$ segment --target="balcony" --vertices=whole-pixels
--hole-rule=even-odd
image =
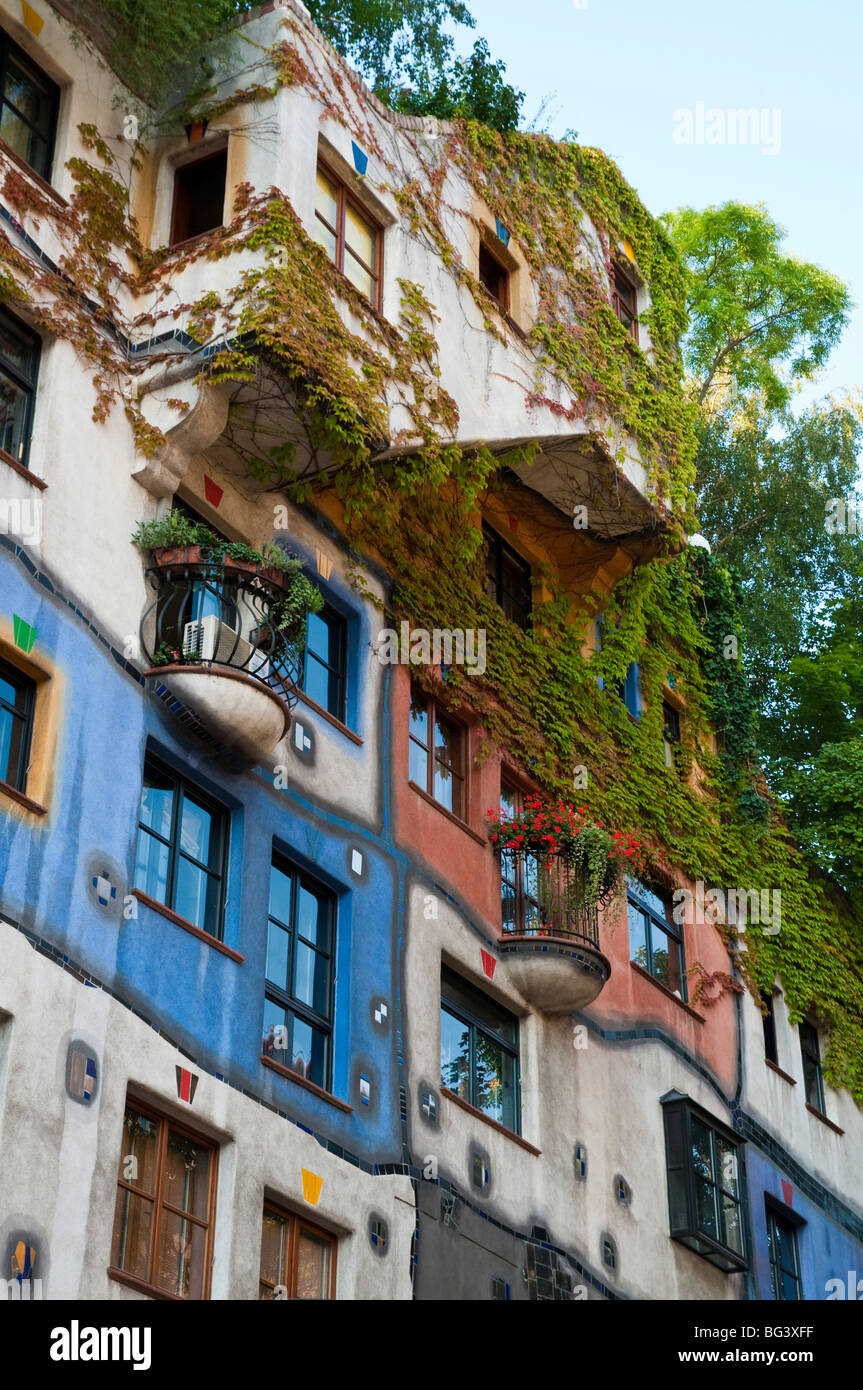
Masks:
[[[148,664],[145,677],[160,684],[217,744],[242,759],[258,763],[267,758],[287,733],[301,669],[304,608],[297,608],[297,581],[308,587],[308,581],[295,570],[286,570],[255,561],[234,558],[207,545],[154,547],[145,577],[154,595],[140,623],[141,646]]]
[[[599,899],[587,897],[581,869],[568,854],[505,849],[501,855],[503,926],[498,950],[506,965],[508,977],[528,1002],[544,1014],[562,1014],[581,1009],[595,1000],[609,977],[611,966],[599,947]]]

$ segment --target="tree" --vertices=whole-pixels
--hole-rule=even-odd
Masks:
[[[502,132],[514,130],[518,127],[524,94],[504,81],[505,66],[502,61],[492,61],[486,40],[478,39],[468,58],[456,58],[448,69],[433,82],[423,79],[416,90],[402,91],[396,103],[398,109],[410,113],[431,115],[441,119],[474,119]]]
[[[684,361],[702,407],[710,401],[711,393],[735,383],[737,392],[761,394],[768,409],[785,406],[791,394],[787,378],[808,379],[825,362],[848,320],[851,300],[844,284],[829,272],[781,252],[786,231],[771,219],[765,207],[729,203],[699,211],[686,208],[665,215],[663,221],[688,267],[690,327],[684,345]]]

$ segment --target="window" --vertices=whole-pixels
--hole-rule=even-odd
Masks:
[[[3,94],[0,109],[0,136],[11,149],[47,181],[50,176],[57,117],[59,88],[0,30],[0,88]]]
[[[734,1133],[679,1093],[671,1092],[663,1101],[671,1236],[727,1272],[737,1271],[746,1267],[742,1218],[738,1150],[740,1142]]]
[[[772,1295],[775,1300],[788,1301],[798,1301],[802,1299],[797,1233],[795,1226],[768,1203],[767,1208],[767,1235]]]
[[[288,1299],[330,1299],[334,1298],[336,1254],[336,1240],[315,1226],[266,1202],[263,1211],[259,1294],[260,1300]]]
[[[314,236],[336,266],[368,299],[375,309],[380,307],[382,231],[352,198],[345,186],[320,164],[317,173]]]
[[[543,926],[543,913],[540,901],[540,867],[536,856],[528,853],[517,855],[503,851],[500,856],[501,880],[502,929],[504,933],[531,934]],[[522,808],[522,798],[520,793],[502,784],[500,799],[501,810],[512,816],[519,814]]]
[[[464,819],[466,814],[464,731],[461,725],[444,714],[432,698],[413,690],[411,700],[409,762],[409,780],[455,816]]]
[[[441,1084],[462,1099],[510,1130],[519,1133],[519,1080],[518,1019],[444,965],[441,977]]]
[[[826,1114],[818,1032],[816,1028],[810,1021],[802,1020],[799,1026],[799,1032],[802,1054],[806,1100],[811,1106],[822,1114]]]
[[[320,614],[309,614],[307,618],[307,640],[305,650],[302,688],[306,695],[341,722],[345,722],[346,700],[346,673],[347,624],[344,618],[326,604]]]
[[[4,310],[0,309],[0,448],[20,465],[27,467],[40,347],[39,337]]]
[[[772,992],[761,992],[761,1000],[767,1011],[762,1017],[765,1057],[769,1061],[778,1066],[778,1053],[774,1004]]]
[[[179,166],[175,172],[173,209],[170,245],[175,245],[217,228],[223,226],[227,173],[227,149],[223,148],[214,153]]]
[[[629,879],[628,904],[630,959],[672,991],[686,999],[685,963],[682,929],[674,925],[669,896]]]
[[[228,811],[181,776],[148,757],[145,763],[139,820],[134,887],[197,927],[221,940],[225,873],[227,859]]]
[[[620,699],[622,699],[628,711],[635,718],[639,720],[642,706],[641,698],[639,667],[637,661],[629,664],[624,681],[615,683],[615,689]]]
[[[485,241],[481,239],[479,249],[478,278],[480,282],[505,313],[509,308],[509,273],[497,258]]]
[[[619,265],[615,265],[612,276],[612,304],[617,317],[632,336],[637,343],[638,340],[637,291],[634,283]]]
[[[0,781],[23,793],[26,788],[35,701],[35,684],[14,667],[0,660]]]
[[[331,1081],[333,966],[335,926],[335,896],[286,861],[275,855],[271,863],[262,1054],[328,1091]]]
[[[663,700],[662,708],[663,714],[663,749],[665,766],[673,770],[676,768],[675,749],[680,747],[681,741],[681,722],[679,710],[667,701]]]
[[[213,1215],[218,1151],[211,1142],[133,1102],[126,1105],[114,1223],[112,1267],[174,1298],[208,1299],[212,1251]]]
[[[490,527],[483,525],[483,531],[486,549],[486,595],[502,609],[505,615],[523,629],[528,627],[532,607],[531,576],[531,566],[495,532]]]

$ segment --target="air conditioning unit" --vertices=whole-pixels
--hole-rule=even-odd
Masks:
[[[184,625],[183,644],[184,659],[216,663],[243,670],[265,682],[269,682],[270,666],[267,657],[214,615],[209,615],[201,619],[188,622]]]

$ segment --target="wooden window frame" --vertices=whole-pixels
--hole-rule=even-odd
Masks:
[[[483,992],[444,962],[441,969],[440,998],[440,1012],[447,1013],[469,1030],[469,1097],[467,1101],[449,1088],[441,1076],[441,1087],[464,1104],[470,1105],[476,1112],[508,1132],[520,1137],[522,1124],[521,1103],[521,1032],[519,1018],[503,1005],[497,1006],[514,1020],[516,1040],[515,1044],[496,1031],[480,1013],[447,994],[447,975],[456,976],[464,989],[479,999],[485,999]],[[513,1089],[514,1107],[514,1119],[511,1127],[484,1111],[477,1103],[476,1080],[477,1075],[476,1038],[477,1030],[514,1059]]]
[[[384,228],[364,204],[353,195],[343,180],[324,159],[318,157],[316,176],[319,170],[335,187],[337,195],[337,227],[333,227],[315,207],[314,216],[336,240],[335,256],[333,263],[342,275],[349,279],[344,268],[346,240],[345,230],[346,224],[345,212],[348,205],[375,233],[375,266],[370,266],[351,250],[354,258],[371,276],[374,283],[374,295],[369,301],[374,309],[380,313],[382,304]]]
[[[284,1067],[289,1073],[328,1093],[333,1083],[335,991],[335,972],[338,914],[338,896],[324,884],[303,870],[291,859],[274,849],[270,860],[270,877],[275,868],[291,879],[290,923],[285,923],[271,914],[268,902],[267,925],[267,939],[271,922],[289,934],[287,979],[292,982],[297,938],[297,906],[299,885],[305,881],[316,895],[325,895],[329,903],[330,927],[330,947],[328,952],[318,952],[327,956],[329,962],[327,988],[328,1015],[322,1015],[267,977],[265,956],[264,981],[265,1009],[267,1000],[327,1035],[325,1076],[322,1084],[298,1073],[286,1063],[277,1063],[262,1052],[262,1059]]]
[[[32,434],[41,350],[41,340],[38,334],[4,307],[0,305],[0,325],[5,320],[9,321],[11,332],[18,333],[30,341],[30,355],[28,361],[28,370],[24,372],[8,359],[0,346],[0,375],[8,378],[15,387],[26,396],[25,419],[22,434],[20,459],[2,449],[0,453],[29,474],[29,457]]]
[[[228,146],[225,144],[213,149],[201,151],[196,157],[185,160],[175,167],[172,188],[171,218],[169,248],[171,249],[210,234],[225,226],[225,205],[228,187]],[[178,193],[180,181],[185,172],[194,167],[221,158],[225,160],[225,175],[222,204],[222,213],[220,221],[210,228],[181,237],[176,236],[179,217],[178,206]]]
[[[645,938],[647,950],[647,963],[640,967],[648,977],[663,986],[673,996],[675,991],[660,978],[652,969],[654,952],[653,941],[653,926],[666,935],[669,943],[669,950],[673,943],[677,948],[680,1000],[687,1003],[687,987],[685,941],[682,923],[679,927],[667,918],[661,918],[645,901],[640,898],[636,889],[629,886],[627,893],[627,906],[630,905],[647,919],[646,924]],[[645,884],[647,889],[666,900],[669,896],[660,886]],[[631,956],[631,942],[629,942],[630,959],[635,965],[640,964]],[[629,931],[629,924],[627,919],[627,931]]]
[[[488,591],[489,585],[493,583],[495,590],[493,600],[504,612],[508,619],[523,631],[530,630],[533,607],[532,581],[532,567],[489,523],[483,522],[482,526],[484,543],[486,550],[486,595],[492,598]],[[524,584],[520,604],[524,609],[524,622],[508,614],[502,600],[506,597],[518,602],[518,595],[505,588],[503,578],[505,558],[521,571]]]
[[[27,783],[30,763],[37,694],[37,683],[29,676],[0,656],[0,676],[23,691],[25,708],[21,711],[9,707],[6,701],[0,695],[0,708],[10,713],[13,719],[21,719],[23,723],[23,732],[17,767],[14,777],[2,778],[1,784],[26,796]]]
[[[165,1113],[157,1110],[133,1096],[127,1096],[124,1109],[123,1123],[128,1109],[158,1124],[156,1164],[152,1197],[118,1174],[114,1218],[116,1224],[117,1206],[121,1190],[151,1202],[155,1209],[148,1246],[148,1278],[144,1279],[125,1270],[115,1262],[118,1252],[112,1244],[112,1262],[108,1274],[119,1280],[159,1298],[180,1301],[207,1301],[210,1297],[218,1172],[219,1148],[218,1143]],[[186,1298],[154,1283],[164,1209],[205,1230],[204,1275],[200,1299]],[[208,1181],[207,1216],[205,1220],[179,1210],[162,1197],[169,1130],[173,1130],[211,1153],[211,1167]]]
[[[274,1201],[265,1199],[263,1206],[264,1213],[268,1211],[290,1225],[284,1267],[279,1271],[283,1276],[278,1284],[274,1284],[259,1271],[259,1301],[274,1301],[262,1299],[261,1285],[272,1290],[282,1287],[288,1289],[287,1300],[297,1299],[296,1288],[299,1258],[299,1235],[301,1226],[318,1238],[326,1241],[330,1248],[328,1290],[325,1301],[334,1300],[336,1295],[336,1273],[338,1253],[338,1237],[309,1221],[303,1216],[282,1207]],[[263,1229],[261,1253],[263,1254]],[[283,1277],[289,1273],[290,1279]]]
[[[144,834],[166,846],[169,850],[167,900],[153,899],[171,912],[177,914],[175,895],[177,862],[181,856],[180,845],[180,809],[187,792],[215,817],[219,819],[221,826],[221,851],[219,857],[219,872],[215,873],[188,855],[183,856],[218,880],[219,888],[216,921],[217,930],[213,933],[195,923],[191,924],[218,942],[224,942],[224,917],[229,860],[231,815],[228,807],[205,791],[193,780],[147,751],[145,755],[139,804],[135,847],[136,859],[140,836]],[[158,832],[142,824],[140,813],[144,788],[143,783],[149,768],[152,773],[172,780],[175,786],[170,833],[167,839]],[[145,888],[140,888],[147,897],[152,897]]]
[[[328,704],[321,707],[342,725],[346,723],[348,675],[347,653],[348,649],[348,620],[330,604],[325,603],[322,611],[318,616],[329,625],[334,624],[338,629],[337,646],[337,661],[335,665],[324,661],[317,653],[311,653],[307,643],[303,656],[303,669],[299,689],[304,691],[308,680],[308,664],[311,660],[337,678],[339,696],[337,709],[331,709]]]
[[[59,111],[60,87],[24,50],[11,39],[4,29],[0,29],[0,117],[5,107],[9,106],[20,120],[46,143],[45,167],[41,169],[10,148],[11,152],[39,177],[49,184],[53,165]],[[9,61],[10,57],[19,60],[24,67],[32,68],[45,85],[51,105],[48,134],[44,135],[6,98],[6,87]]]
[[[504,263],[485,237],[481,235],[479,245],[478,255],[477,276],[479,282],[505,315],[509,315],[511,298],[511,270]],[[483,256],[488,258],[497,268],[499,289],[503,292],[495,293],[487,283],[482,273]]]
[[[638,285],[618,261],[614,261],[611,278],[611,300],[615,314],[630,334],[635,342],[638,343]],[[632,308],[629,307],[620,291],[620,284],[630,291]]]
[[[468,730],[464,723],[446,710],[442,710],[438,699],[415,686],[411,686],[411,711],[415,700],[423,700],[426,705],[428,724],[428,745],[422,744],[411,729],[411,715],[409,711],[409,743],[423,749],[426,755],[426,785],[422,786],[410,778],[410,755],[408,761],[409,781],[445,812],[461,823],[468,824],[469,790],[467,767],[468,757]],[[434,792],[435,770],[439,760],[435,755],[435,730],[442,719],[457,731],[461,770],[456,771],[451,764],[441,764],[449,768],[454,788],[459,790],[460,799],[457,809],[454,796],[452,809],[436,797]]]

